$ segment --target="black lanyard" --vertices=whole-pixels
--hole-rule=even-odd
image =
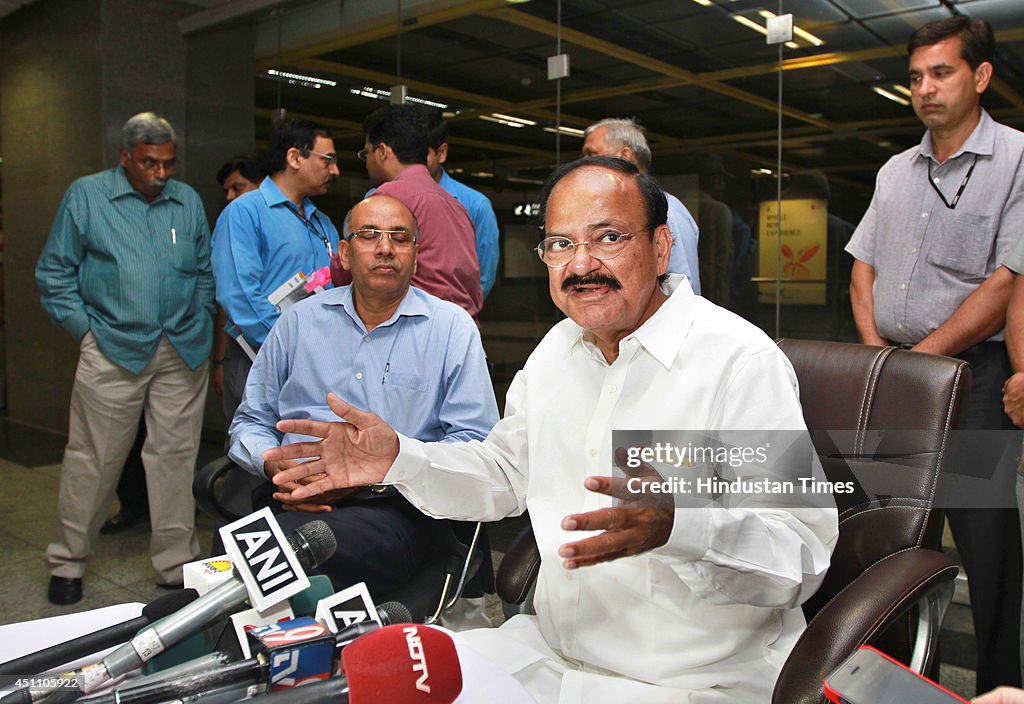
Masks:
[[[932,178],[932,159],[927,157],[928,165],[928,178],[929,182],[946,207],[951,210],[955,209],[970,179],[977,162],[978,156],[976,153],[971,165],[960,186],[951,202],[947,201],[938,186]]]
[[[329,259],[333,257],[333,250],[329,239],[325,233],[315,226],[314,221],[318,222],[317,212],[312,213],[314,220],[307,219],[301,215],[296,207],[290,207],[295,204],[289,204],[285,206],[312,232],[324,243]]]

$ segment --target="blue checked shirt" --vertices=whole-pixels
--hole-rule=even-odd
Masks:
[[[375,413],[404,435],[426,441],[461,441],[484,438],[499,418],[477,326],[463,309],[412,287],[391,318],[368,333],[355,310],[351,286],[345,286],[311,297],[286,310],[268,335],[249,374],[244,397],[230,428],[230,458],[254,474],[265,476],[262,452],[280,445],[310,440],[307,436],[280,433],[275,426],[279,419],[339,420],[326,403],[327,392],[333,392],[355,406]]]
[[[209,356],[212,344],[213,282],[210,260],[210,230],[199,196],[191,187],[171,179],[151,204],[132,188],[120,166],[75,180],[65,194],[36,267],[36,279],[43,307],[51,318],[78,340],[91,330],[101,351],[109,360],[133,373],[139,373],[150,360],[161,338],[164,334],[189,368],[195,369]]]

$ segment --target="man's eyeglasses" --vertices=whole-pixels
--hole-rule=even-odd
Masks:
[[[176,166],[176,159],[171,159],[163,161],[154,159],[148,157],[141,159],[137,159],[130,154],[129,158],[134,161],[146,172],[154,172],[162,167],[165,171],[170,172],[174,170]]]
[[[589,241],[575,242],[565,236],[555,236],[544,238],[535,250],[543,262],[550,268],[561,268],[569,264],[575,255],[577,248],[585,246],[590,256],[603,261],[611,259],[619,255],[624,248],[627,241],[635,237],[637,233],[623,233],[613,230],[604,230]]]
[[[385,234],[394,248],[404,248],[411,247],[416,241],[414,234],[405,230],[383,230],[371,228],[362,228],[351,233],[349,237],[349,241],[366,246],[375,245]]]
[[[314,155],[323,159],[327,162],[327,166],[330,167],[336,165],[338,161],[338,157],[336,153],[328,154],[321,153],[311,150],[306,150],[307,154]]]
[[[368,150],[365,148],[359,150],[356,154],[357,158],[362,161],[366,162],[368,155]]]

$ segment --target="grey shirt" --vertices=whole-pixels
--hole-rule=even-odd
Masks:
[[[1011,267],[1011,250],[1024,269],[1024,250],[1016,246],[1024,233],[1024,133],[997,123],[983,109],[979,124],[958,152],[941,164],[934,160],[930,131],[926,133],[920,144],[891,158],[879,172],[871,205],[846,247],[846,252],[875,269],[873,296],[875,322],[881,335],[896,343],[917,343],[936,330],[1001,263]],[[975,167],[955,209],[948,209],[929,182],[928,165],[932,165],[932,178],[947,202],[952,203],[976,157]],[[1002,340],[1002,330],[990,339]]]

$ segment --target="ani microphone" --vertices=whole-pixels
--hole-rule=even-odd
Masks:
[[[41,692],[33,688],[31,701],[37,701],[42,695],[46,704],[66,704],[95,689],[112,679],[132,671],[209,622],[227,613],[250,597],[245,581],[236,574],[231,578],[182,609],[140,633],[128,643],[113,651],[103,661],[60,676],[66,680],[74,680],[77,687],[55,688]],[[287,538],[303,570],[311,570],[334,553],[336,546],[334,535],[324,521],[314,521],[300,527]],[[269,547],[272,541],[268,538],[260,543]],[[19,701],[4,698],[3,704]]]

